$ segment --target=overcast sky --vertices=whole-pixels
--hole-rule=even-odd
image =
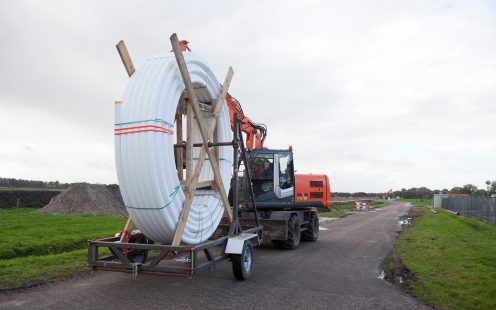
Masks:
[[[422,186],[440,189],[471,183],[483,188],[485,179],[496,180],[496,1],[270,1],[164,1],[2,1],[0,5],[0,176],[30,179],[116,183],[113,145],[114,101],[120,97],[128,80],[114,45],[124,39],[137,69],[153,54],[170,50],[169,36],[176,31],[180,38],[190,41],[190,47],[209,63],[219,80],[223,80],[228,65],[233,66],[235,73],[230,92],[240,101],[248,117],[268,125],[267,147],[279,148],[293,146],[298,173],[324,173],[330,175],[332,191],[381,191]]]

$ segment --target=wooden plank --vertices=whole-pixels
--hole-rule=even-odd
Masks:
[[[203,118],[199,107],[199,103],[194,90],[186,65],[184,57],[178,43],[177,34],[171,35],[171,41],[173,49],[180,71],[191,101],[189,102],[197,121],[201,133],[204,146],[201,150],[199,158],[195,168],[195,171],[189,183],[188,190],[181,214],[172,245],[176,245],[180,244],[181,239],[195,192],[195,188],[204,162],[206,153],[208,153],[213,172],[215,176],[214,180],[220,193],[225,210],[232,222],[232,213],[226,193],[223,186],[216,156],[214,151],[210,148],[208,148],[209,136],[215,130],[216,120],[219,114],[232,78],[233,71],[230,66],[220,95],[217,101],[221,103],[216,105],[213,113],[214,117],[209,127],[209,130],[205,129]]]
[[[217,189],[216,188],[216,184],[214,180],[208,180],[210,181],[205,181],[199,182],[196,184],[195,189],[204,188],[209,187]],[[185,181],[183,181],[179,183],[186,191],[187,189],[187,185],[189,184]]]
[[[128,217],[128,219],[120,237],[120,242],[124,242],[126,235],[126,231],[129,235],[131,234],[133,229],[135,226],[133,222],[131,217]]]
[[[183,173],[183,147],[175,149],[177,156],[176,161],[176,165],[178,177],[181,182],[184,178]],[[182,121],[183,119],[182,114],[178,113],[177,115],[176,113],[176,128],[177,144],[182,144],[183,138],[183,132]]]
[[[188,185],[188,187],[191,182],[191,180],[193,172],[193,161],[192,157],[193,147],[192,135],[193,129],[193,111],[191,105],[190,103],[189,105],[189,100],[186,100],[187,110],[187,114],[186,112],[187,118],[187,128],[186,151],[186,180]]]
[[[127,72],[129,77],[135,72],[135,68],[133,64],[130,56],[123,40],[121,40],[116,46],[117,49],[121,59]]]

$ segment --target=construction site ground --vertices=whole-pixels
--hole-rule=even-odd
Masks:
[[[409,204],[395,203],[389,207],[355,214],[338,220],[321,221],[320,240],[314,243],[302,243],[298,249],[291,251],[277,250],[268,245],[258,249],[255,254],[255,275],[247,281],[240,282],[233,279],[230,262],[221,263],[213,270],[200,272],[190,279],[138,274],[136,280],[128,273],[96,272],[61,281],[27,289],[0,292],[0,309],[121,309],[125,308],[222,309],[234,308],[249,309],[283,308],[288,309],[418,309],[427,308],[417,300],[381,278],[383,263],[400,229],[399,218],[408,211]]]

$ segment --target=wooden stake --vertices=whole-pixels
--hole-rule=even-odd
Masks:
[[[186,151],[186,182],[187,186],[190,186],[192,176],[193,172],[193,157],[192,159],[193,143],[192,135],[193,129],[193,111],[190,103],[188,99],[186,99],[187,113],[186,112],[187,118],[187,128]]]
[[[121,59],[127,72],[130,78],[135,71],[135,68],[133,64],[127,49],[123,40],[121,40],[116,46],[117,49]]]
[[[232,211],[225,191],[223,186],[216,155],[213,149],[208,147],[209,140],[209,136],[214,132],[216,124],[216,120],[219,114],[225,99],[233,74],[233,69],[229,67],[222,89],[214,109],[212,122],[210,122],[208,130],[204,126],[204,121],[199,106],[199,102],[193,87],[186,65],[184,57],[178,43],[177,34],[172,34],[171,39],[172,46],[184,82],[190,98],[189,105],[192,109],[202,136],[203,143],[197,163],[195,167],[195,171],[187,188],[186,199],[184,203],[180,218],[172,245],[179,245],[189,213],[201,170],[204,163],[206,154],[208,153],[210,163],[215,176],[214,180],[221,196],[222,202],[230,220],[232,221]]]
[[[120,242],[122,242],[124,241],[127,234],[131,234],[133,229],[135,226],[131,218],[132,217],[128,217],[127,223],[126,224],[123,230],[120,238]]]
[[[183,148],[182,147],[176,149],[176,164],[178,177],[180,181],[183,181]],[[175,143],[182,145],[183,136],[182,119],[182,114],[177,112],[176,117],[176,128],[177,142]]]
[[[130,78],[135,71],[135,68],[132,62],[131,58],[129,54],[126,46],[123,40],[120,40],[116,46],[118,52],[120,56],[122,63],[123,63],[127,73]],[[123,242],[125,238],[126,232],[125,234],[126,231],[130,234],[135,226],[133,222],[131,217],[128,217],[127,223],[126,224],[123,230],[120,240],[120,242]]]

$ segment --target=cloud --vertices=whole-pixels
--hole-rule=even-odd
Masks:
[[[0,130],[10,132],[0,136],[0,175],[67,181],[114,182],[112,133],[113,103],[123,91],[127,79],[113,44],[121,39],[125,40],[138,70],[150,55],[170,50],[169,35],[174,32],[191,42],[191,48],[207,60],[221,81],[229,64],[236,70],[230,91],[242,104],[245,112],[255,121],[268,124],[269,129],[268,146],[277,148],[294,147],[296,166],[299,172],[328,173],[336,191],[383,191],[390,188],[421,186],[440,188],[472,183],[481,186],[486,179],[496,178],[496,166],[493,159],[496,148],[493,125],[496,114],[496,54],[496,7],[492,1],[440,1],[407,2],[389,1],[304,1],[274,1],[255,4],[251,1],[181,2],[150,1],[145,5],[131,1],[84,1],[39,3],[35,1],[5,1],[0,4],[0,67]],[[41,160],[38,170],[25,168],[34,160]],[[20,151],[23,145],[31,147],[34,153]]]

